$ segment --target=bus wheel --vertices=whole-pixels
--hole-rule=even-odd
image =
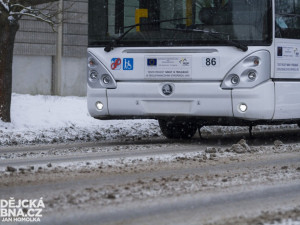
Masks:
[[[195,134],[197,130],[197,125],[193,124],[192,122],[184,121],[173,121],[161,120],[157,120],[159,121],[159,125],[162,132],[168,139],[191,139]]]

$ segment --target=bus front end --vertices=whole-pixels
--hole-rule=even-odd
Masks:
[[[163,134],[169,138],[188,138],[194,135],[197,128],[206,125],[223,124],[221,125],[252,124],[273,120],[275,105],[275,85],[272,79],[273,69],[274,53],[272,25],[273,17],[272,0],[250,0],[210,0],[155,0],[151,1],[141,0],[130,1],[110,0],[89,0],[89,37],[87,87],[88,92],[88,108],[91,116],[98,119],[116,119],[149,118],[158,119]]]

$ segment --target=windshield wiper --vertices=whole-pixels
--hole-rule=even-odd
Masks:
[[[108,43],[104,49],[104,51],[109,52],[116,46],[117,46],[118,42],[122,40],[132,29],[138,26],[150,25],[161,24],[159,23],[170,22],[179,20],[188,19],[186,18],[175,18],[177,19],[160,20],[154,20],[150,22],[146,23],[139,23],[128,26],[121,27],[124,28],[130,28],[120,36],[118,38],[114,39],[113,39]]]
[[[221,40],[225,42],[230,45],[240,49],[245,52],[248,50],[248,46],[241,43],[239,41],[227,39],[222,37],[222,35],[226,35],[229,36],[229,34],[218,32],[209,31],[205,30],[197,29],[168,29],[168,28],[164,30],[168,30],[175,31],[192,32],[200,32],[208,35],[209,36],[219,40]]]

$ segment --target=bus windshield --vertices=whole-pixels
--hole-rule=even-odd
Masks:
[[[194,46],[217,45],[230,45],[229,43],[237,42],[246,45],[270,45],[272,40],[272,0],[169,0],[89,0],[89,46],[105,46],[113,40],[117,40],[116,46]]]

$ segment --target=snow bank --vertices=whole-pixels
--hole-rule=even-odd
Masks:
[[[50,143],[72,141],[80,140],[85,141],[116,139],[120,138],[124,139],[149,137],[161,135],[157,121],[153,120],[117,120],[103,121],[92,118],[87,111],[86,97],[69,97],[47,96],[37,96],[13,94],[12,99],[11,113],[12,123],[6,123],[0,121],[0,145],[6,145],[40,143]]]

